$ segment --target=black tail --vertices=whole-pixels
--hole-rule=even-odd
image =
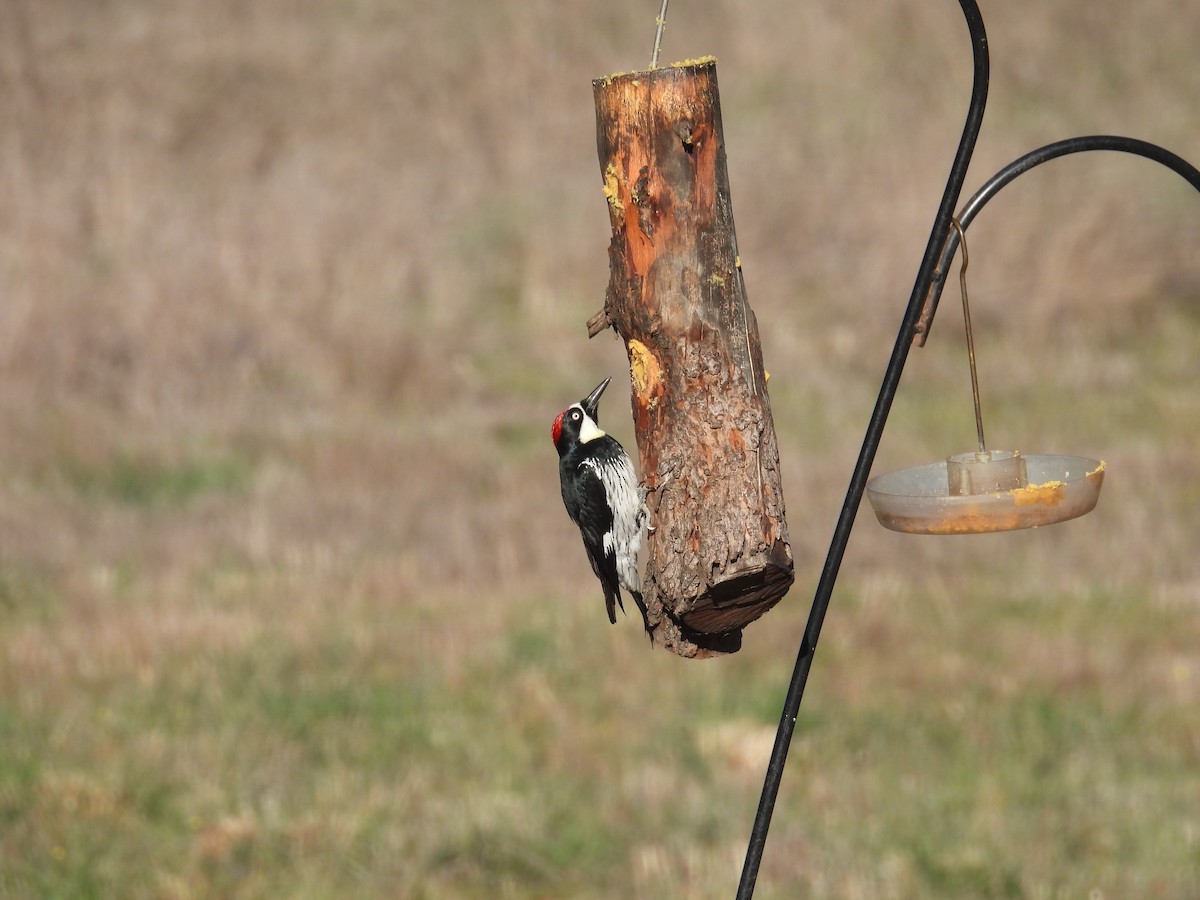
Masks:
[[[653,631],[649,622],[648,614],[648,610],[641,593],[636,591],[630,591],[631,595],[635,601],[641,613],[645,630],[650,640],[653,645]]]
[[[611,624],[616,624],[616,616],[615,612],[616,606],[620,606],[622,613],[625,612],[619,589],[615,585],[611,584],[606,580],[602,579],[602,583],[605,595],[605,602],[609,620]]]

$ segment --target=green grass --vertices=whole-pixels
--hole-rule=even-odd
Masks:
[[[248,461],[229,455],[218,455],[170,462],[141,457],[135,454],[119,454],[115,458],[97,464],[69,461],[62,468],[66,481],[75,492],[97,501],[110,501],[126,506],[149,509],[181,505],[206,494],[237,492],[245,489],[252,474]]]
[[[14,896],[204,895],[377,896],[398,886],[409,896],[664,895],[723,896],[734,878],[787,673],[781,661],[754,653],[691,670],[641,653],[633,632],[614,638],[590,595],[568,605],[546,597],[516,602],[493,642],[449,665],[435,654],[413,658],[395,646],[411,623],[404,615],[364,642],[360,621],[315,619],[290,642],[266,632],[223,654],[198,646],[142,673],[111,671],[59,696],[46,684],[9,690],[0,713],[0,820],[5,821],[3,889]],[[800,721],[764,873],[764,896],[867,890],[890,896],[1016,896],[1104,894],[1186,896],[1200,883],[1193,704],[1200,672],[1188,650],[1199,636],[1191,611],[1156,607],[1144,597],[1104,594],[1072,600],[1030,595],[973,604],[950,619],[929,615],[917,590],[886,610],[864,605],[851,591],[834,613]]]

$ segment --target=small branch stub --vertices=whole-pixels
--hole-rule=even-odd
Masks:
[[[793,563],[784,514],[778,447],[771,416],[757,324],[746,298],[733,221],[714,60],[709,58],[594,81],[598,152],[611,226],[610,277],[603,310],[588,320],[589,336],[613,326],[625,342],[629,358],[636,437],[654,531],[648,536],[644,590],[657,642],[683,656],[696,657],[737,651],[742,629],[780,600],[793,582]]]

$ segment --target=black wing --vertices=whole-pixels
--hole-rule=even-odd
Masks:
[[[604,591],[606,607],[610,623],[616,623],[615,608],[618,604],[624,610],[620,594],[615,554],[611,546],[605,552],[604,535],[611,533],[613,525],[612,513],[603,484],[594,468],[586,463],[570,462],[577,467],[577,477],[570,480],[572,486],[568,497],[567,479],[563,481],[563,498],[569,515],[579,528],[591,566]]]

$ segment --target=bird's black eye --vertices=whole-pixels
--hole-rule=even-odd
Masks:
[[[580,421],[580,415],[579,411],[573,411],[571,417],[573,421]]]

